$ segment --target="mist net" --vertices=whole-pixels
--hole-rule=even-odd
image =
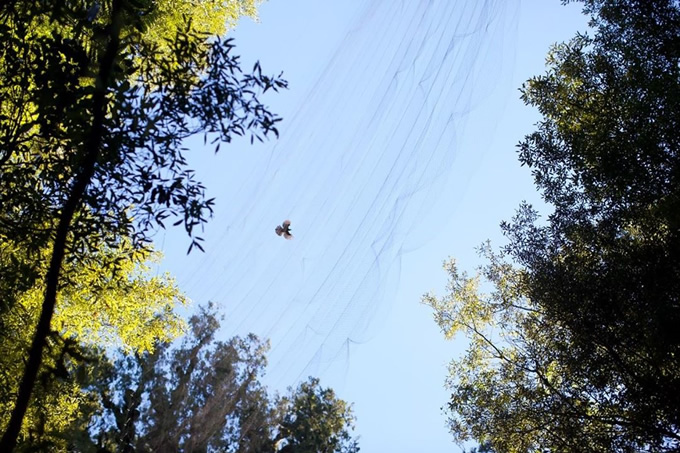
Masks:
[[[400,258],[404,252],[417,248],[447,224],[454,205],[483,149],[473,146],[462,150],[458,142],[470,113],[495,94],[500,66],[506,65],[518,4],[508,0],[428,1],[373,0],[357,7],[340,43],[319,66],[316,77],[294,114],[281,123],[281,138],[262,148],[220,152],[230,157],[216,181],[208,184],[211,194],[217,197],[217,210],[206,235],[206,254],[191,253],[178,273],[180,285],[195,302],[215,301],[223,310],[225,336],[252,332],[271,339],[269,376],[288,385],[309,375],[321,375],[335,360],[345,360],[349,344],[367,341],[387,315],[399,283]],[[295,239],[287,241],[273,232],[287,218]]]

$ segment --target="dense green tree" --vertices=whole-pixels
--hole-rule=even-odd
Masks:
[[[644,449],[650,438],[668,438],[674,434],[646,421],[638,426],[623,392],[608,380],[618,371],[605,363],[597,363],[603,353],[596,345],[588,350],[582,348],[568,329],[555,322],[526,296],[526,274],[511,265],[485,247],[484,253],[489,262],[476,276],[471,277],[459,272],[454,261],[447,262],[446,268],[450,278],[447,294],[441,298],[426,294],[423,301],[434,308],[436,320],[448,338],[462,331],[471,341],[465,356],[451,362],[447,384],[452,393],[448,405],[450,429],[458,442],[473,439],[488,444],[497,452],[588,452],[637,451]],[[480,289],[489,283],[493,290],[487,293]]]
[[[242,74],[230,41],[213,37],[215,23],[203,25],[186,16],[168,21],[167,2],[147,0],[113,0],[102,2],[17,0],[0,3],[0,99],[0,241],[12,243],[11,254],[0,258],[3,273],[1,311],[15,310],[18,295],[40,283],[43,291],[40,313],[14,407],[0,446],[3,451],[10,451],[16,442],[42,362],[58,301],[74,277],[64,263],[80,263],[104,249],[138,251],[147,246],[151,233],[169,217],[177,217],[192,239],[191,246],[201,247],[197,231],[210,214],[213,201],[205,196],[203,186],[195,180],[184,156],[183,140],[198,133],[215,142],[228,142],[236,135],[251,134],[251,141],[276,131],[277,118],[256,98],[259,93],[286,86],[280,78],[263,75],[257,64],[252,74]],[[154,23],[165,24],[161,35],[151,33]]]
[[[519,144],[520,161],[531,168],[538,189],[555,210],[543,222],[530,206],[523,205],[513,220],[502,225],[509,242],[500,255],[483,248],[488,263],[475,278],[458,273],[454,262],[447,265],[451,281],[446,297],[425,296],[442,328],[450,336],[461,329],[471,335],[469,354],[451,365],[451,429],[457,437],[489,441],[495,451],[678,451],[680,444],[680,246],[680,4],[669,0],[634,1],[584,0],[584,11],[591,15],[592,36],[581,33],[567,43],[555,46],[547,57],[548,72],[527,82],[522,89],[523,100],[543,114],[537,130]],[[482,276],[493,290],[482,295]]]
[[[190,452],[196,451],[329,453],[354,452],[359,450],[349,433],[354,421],[350,406],[335,396],[333,390],[321,388],[317,379],[310,379],[284,397],[270,396],[260,381],[265,369],[268,344],[251,335],[244,338],[236,337],[224,342],[214,340],[219,323],[212,309],[203,309],[190,320],[190,332],[177,347],[162,345],[152,353],[124,356],[106,372],[107,378],[100,381],[99,390],[103,410],[94,416],[91,429],[93,439],[78,447],[82,450],[95,449],[113,452],[137,451]]]
[[[475,447],[472,447],[469,451],[468,453],[494,453],[494,451],[488,442]]]
[[[357,440],[352,439],[349,428],[353,428],[354,418],[350,408],[344,401],[337,399],[333,390],[320,387],[318,378],[311,378],[306,382],[301,383],[298,387],[290,396],[279,399],[277,403],[279,413],[283,414],[281,418],[277,420],[275,444],[282,447],[278,451],[285,453],[354,453],[359,451]]]
[[[66,263],[66,269],[75,280],[62,289],[60,302],[56,308],[52,324],[54,330],[49,334],[37,386],[28,408],[21,432],[21,450],[64,450],[68,442],[69,431],[96,402],[87,390],[96,373],[92,364],[102,353],[97,350],[112,346],[124,347],[126,351],[144,352],[152,350],[155,343],[171,341],[182,332],[184,321],[174,312],[174,307],[185,300],[168,275],[150,275],[148,261],[154,257],[144,250],[131,255],[123,249],[92,254],[87,261]],[[19,383],[16,377],[21,375],[40,310],[42,288],[39,284],[18,295],[13,310],[0,314],[0,371],[0,423],[6,425]],[[104,265],[121,257],[125,259],[114,268]],[[2,243],[0,250],[9,247],[9,243]]]

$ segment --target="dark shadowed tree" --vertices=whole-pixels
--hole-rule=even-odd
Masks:
[[[350,431],[353,427],[354,418],[350,407],[344,401],[337,399],[333,390],[320,387],[318,378],[311,378],[306,382],[301,383],[295,391],[291,391],[291,395],[277,400],[278,412],[283,414],[281,419],[277,420],[275,444],[282,447],[276,451],[287,453],[354,453],[359,451],[358,444],[351,436]]]
[[[189,452],[208,451],[249,452],[303,452],[326,453],[355,452],[359,450],[349,433],[354,421],[350,406],[335,396],[333,390],[321,388],[317,379],[310,379],[284,397],[270,396],[260,381],[265,369],[268,345],[252,335],[245,338],[236,337],[226,342],[215,341],[214,336],[219,324],[212,309],[204,309],[190,320],[190,332],[178,347],[162,346],[152,354],[122,357],[108,372],[108,378],[102,381],[99,390],[104,410],[94,417],[91,426],[92,439],[79,448],[113,452],[138,451]]]
[[[470,278],[458,272],[454,263],[448,265],[451,281],[447,297],[426,296],[425,302],[434,306],[438,323],[450,335],[461,329],[473,338],[468,355],[452,365],[450,410],[452,430],[457,437],[488,441],[496,451],[594,451],[678,451],[680,447],[680,285],[680,7],[675,0],[634,1],[584,0],[585,12],[592,15],[592,35],[580,34],[567,43],[555,46],[547,57],[548,73],[527,81],[522,90],[523,101],[539,110],[543,117],[536,131],[519,144],[520,161],[531,169],[538,189],[555,210],[541,223],[532,207],[523,204],[513,221],[501,225],[510,242],[499,255],[484,247],[488,262],[478,277]],[[481,276],[494,288],[486,295],[480,293]]]

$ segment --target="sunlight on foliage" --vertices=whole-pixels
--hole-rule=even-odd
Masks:
[[[158,2],[157,7],[152,14],[151,21],[153,25],[145,32],[145,39],[163,46],[166,40],[174,38],[174,34],[179,26],[183,24],[186,18],[191,18],[192,22],[198,26],[198,30],[209,35],[220,36],[235,27],[241,17],[248,17],[257,21],[257,9],[263,0],[204,0],[200,1],[194,0],[170,0]]]
[[[107,250],[90,257],[87,264],[74,269],[65,269],[72,281],[61,290],[52,324],[52,328],[68,338],[72,338],[85,345],[95,345],[103,347],[120,347],[131,352],[151,351],[156,341],[166,342],[175,338],[183,331],[185,323],[173,310],[178,305],[186,304],[185,298],[169,275],[151,276],[149,265],[160,260],[160,254],[144,251],[133,251],[130,246],[126,245],[117,250]],[[43,290],[42,283],[32,288],[20,301],[27,312],[38,313]],[[102,262],[116,263],[115,267],[101,267]]]
[[[62,433],[77,421],[85,406],[93,404],[85,385],[93,378],[88,356],[96,349],[118,347],[130,352],[152,351],[157,342],[167,342],[175,338],[185,330],[185,321],[173,310],[187,302],[171,278],[166,275],[153,276],[150,266],[160,258],[160,254],[148,251],[133,251],[128,243],[115,250],[106,248],[89,256],[87,260],[77,265],[72,263],[64,267],[70,281],[62,286],[52,324],[53,334],[49,337],[38,385],[24,423],[22,438],[35,440],[51,433]],[[0,320],[2,331],[0,338],[0,389],[0,425],[5,425],[10,412],[24,361],[40,311],[45,270],[43,266],[31,288],[18,295],[11,311],[2,313]],[[12,249],[11,241],[4,241],[1,247],[4,256],[18,261],[21,257],[18,249]]]

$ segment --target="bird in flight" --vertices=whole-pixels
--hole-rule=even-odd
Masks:
[[[282,236],[286,239],[290,240],[294,238],[290,231],[290,227],[291,223],[290,220],[286,220],[280,225],[276,226],[275,231],[277,235]]]

